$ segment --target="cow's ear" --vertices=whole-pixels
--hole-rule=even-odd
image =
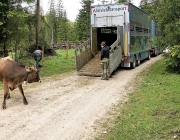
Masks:
[[[26,71],[29,72],[32,70],[27,66],[25,66]]]
[[[36,66],[33,66],[34,70],[37,70]]]
[[[32,71],[33,70],[37,70],[35,66],[34,65],[30,67]]]

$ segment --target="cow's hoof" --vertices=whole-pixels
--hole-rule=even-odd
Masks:
[[[8,95],[6,99],[10,99],[10,95],[9,97]]]
[[[3,105],[2,108],[3,109],[5,110],[6,108],[7,107]]]
[[[28,105],[28,102],[26,101],[22,102],[25,104],[23,105]]]

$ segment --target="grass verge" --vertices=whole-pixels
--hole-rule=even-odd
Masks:
[[[180,139],[180,88],[179,83],[180,79],[180,75],[178,74],[167,73],[164,66],[164,60],[160,60],[154,64],[149,68],[140,74],[139,76],[141,80],[135,82],[140,84],[138,85],[133,85],[136,89],[129,95],[127,103],[122,107],[121,103],[116,111],[120,114],[113,121],[114,125],[113,128],[107,128],[108,130],[106,134],[100,134],[97,139],[110,140],[163,140]]]
[[[68,52],[68,58],[67,55],[66,50],[59,49],[57,50],[56,51],[57,55],[55,56],[47,56],[43,58],[40,62],[41,67],[40,68],[40,77],[44,77],[55,76],[60,74],[69,72],[73,70],[75,70],[75,56],[74,49],[69,49]],[[35,65],[35,61],[33,57],[27,57],[25,58],[17,60],[25,65],[30,66]]]

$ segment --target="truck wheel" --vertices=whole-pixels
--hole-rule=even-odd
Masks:
[[[133,70],[136,66],[136,57],[134,55],[133,62],[131,63],[131,67]]]
[[[160,53],[158,49],[155,49],[155,56],[158,56],[159,54]]]
[[[137,66],[139,66],[141,61],[141,56],[139,54],[137,62]]]
[[[149,50],[147,60],[150,60],[151,56],[151,54]]]

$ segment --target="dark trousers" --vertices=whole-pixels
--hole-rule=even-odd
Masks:
[[[39,66],[39,62],[40,62],[42,58],[40,54],[34,54],[34,58],[36,62],[36,67],[38,70]]]

